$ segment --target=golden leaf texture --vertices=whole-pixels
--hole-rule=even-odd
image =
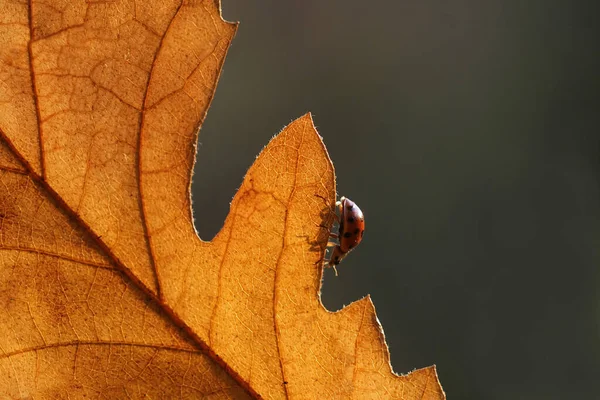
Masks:
[[[433,366],[399,377],[391,371],[388,351],[373,305],[368,296],[335,313],[327,312],[320,302],[323,256],[329,232],[318,225],[332,224],[336,182],[331,162],[308,114],[293,122],[269,143],[245,176],[221,232],[210,243],[199,240],[192,222],[190,187],[198,131],[214,93],[220,71],[237,25],[222,21],[219,1],[153,1],[0,0],[0,239],[0,399],[140,398],[445,399]]]

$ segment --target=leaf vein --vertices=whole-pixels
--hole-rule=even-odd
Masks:
[[[72,341],[60,343],[53,343],[30,347],[25,348],[10,352],[5,352],[0,355],[0,359],[7,359],[22,354],[55,348],[86,345],[95,346],[127,346],[147,348],[153,348],[157,350],[166,350],[191,353],[205,354],[197,349],[193,349],[175,346],[129,342],[115,342],[98,340],[96,341]]]
[[[28,0],[28,16],[30,39],[27,45],[29,64],[29,68],[31,83],[32,95],[34,103],[36,123],[39,145],[39,160],[41,168],[41,175],[45,180],[46,176],[46,170],[43,141],[43,131],[40,122],[41,119],[40,114],[39,100],[37,92],[36,78],[35,76],[33,62],[33,49],[32,51],[34,33],[33,30],[33,18],[32,14],[33,0]]]
[[[287,201],[282,239],[282,251],[280,252],[276,263],[273,292],[273,311],[274,327],[276,339],[276,346],[280,363],[280,367],[283,381],[286,382],[285,370],[280,347],[280,335],[277,317],[278,293],[278,283],[280,264],[284,249],[286,249],[287,243],[286,236],[289,223],[288,224],[290,205],[291,203],[296,191],[297,178],[300,161],[300,150],[304,141],[304,138],[306,130],[306,125],[304,123],[299,145],[296,150],[296,161],[294,173],[294,178],[291,191]],[[286,399],[290,399],[287,385],[283,383]]]
[[[157,59],[162,48],[166,37],[173,23],[183,6],[181,1],[178,7],[166,28],[164,35],[162,36],[155,52],[144,93],[142,104],[142,108],[139,121],[138,144],[136,153],[137,159],[137,179],[138,199],[143,229],[152,269],[154,272],[156,291],[159,299],[163,300],[160,275],[156,263],[156,258],[154,254],[151,238],[149,232],[146,214],[146,209],[143,196],[142,183],[142,163],[141,151],[142,149],[145,114],[147,106],[148,93],[150,89],[153,74]]]

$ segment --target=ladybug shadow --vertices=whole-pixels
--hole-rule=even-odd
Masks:
[[[319,227],[318,234],[313,238],[306,236],[307,242],[310,246],[310,251],[320,253],[320,259],[314,264],[319,264],[323,262],[325,258],[326,252],[329,246],[332,245],[330,233],[333,231],[334,226],[337,221],[335,210],[335,208],[328,205],[327,200],[323,197],[316,194],[314,196],[323,200],[323,206],[319,214],[319,223],[315,224],[318,229]]]

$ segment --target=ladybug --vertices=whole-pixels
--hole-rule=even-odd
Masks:
[[[345,197],[341,197],[339,201],[335,203],[340,215],[335,215],[339,223],[339,229],[338,234],[330,233],[330,236],[339,240],[339,244],[333,242],[327,243],[334,246],[328,263],[329,267],[333,267],[336,275],[338,275],[336,267],[349,252],[361,242],[364,234],[365,226],[364,216],[360,208],[352,201]]]

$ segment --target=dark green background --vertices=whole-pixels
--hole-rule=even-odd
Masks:
[[[408,1],[273,1],[222,0],[225,19],[242,21],[227,59],[217,93],[201,135],[193,188],[197,229],[204,240],[212,239],[224,221],[231,199],[256,155],[275,133],[292,120],[311,110],[336,167],[339,194],[355,200],[366,214],[367,230],[363,244],[340,265],[340,278],[326,270],[322,301],[331,311],[371,293],[385,331],[395,371],[404,372],[436,363],[442,384],[451,399],[594,399],[600,394],[600,200],[600,26],[600,2],[543,0],[473,1],[412,0]]]

